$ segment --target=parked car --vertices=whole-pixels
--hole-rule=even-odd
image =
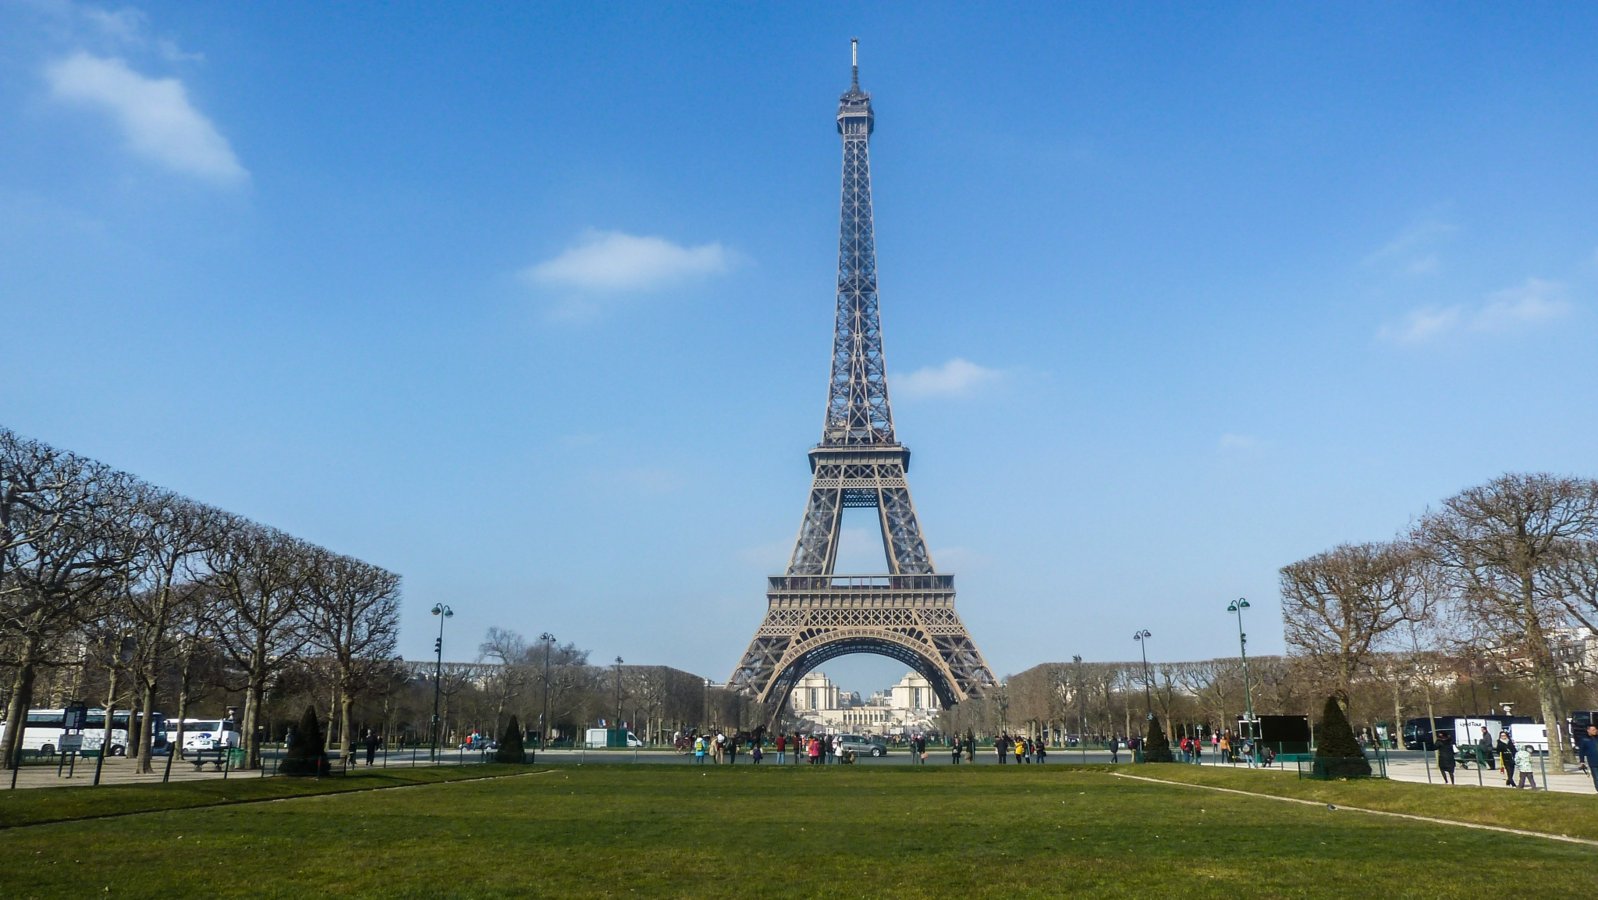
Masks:
[[[850,735],[839,735],[839,742],[840,750],[852,750],[858,755],[866,755],[874,757],[884,757],[887,752],[887,743],[881,738],[873,736]]]

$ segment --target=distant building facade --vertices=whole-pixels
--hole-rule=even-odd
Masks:
[[[801,677],[790,697],[791,712],[808,727],[826,733],[859,733],[889,735],[909,735],[932,730],[934,720],[941,707],[930,682],[916,672],[909,672],[887,691],[874,693],[864,702],[858,693],[841,691],[823,672],[815,671]]]

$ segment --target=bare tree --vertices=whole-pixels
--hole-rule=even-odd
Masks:
[[[303,611],[309,554],[307,545],[283,533],[230,515],[219,519],[217,536],[210,541],[204,554],[208,582],[214,587],[217,604],[211,611],[220,648],[245,675],[246,700],[242,733],[253,737],[270,678],[299,656],[300,644],[295,635]],[[246,767],[259,766],[259,748],[254,740],[247,740]]]
[[[1414,614],[1414,597],[1422,585],[1419,560],[1415,552],[1406,544],[1369,543],[1356,545],[1343,545],[1284,567],[1280,572],[1284,633],[1288,647],[1304,657],[1330,683],[1346,709],[1354,681],[1383,637]]]
[[[132,478],[97,463],[0,430],[0,629],[11,637],[11,656],[3,661],[17,670],[6,719],[12,723],[25,723],[38,668],[52,662],[49,652],[78,624],[91,620],[98,604],[125,575],[134,550],[129,525]],[[14,766],[23,728],[7,728],[1,748],[6,768]]]
[[[186,564],[204,550],[216,532],[217,511],[160,489],[149,489],[139,497],[139,539],[134,575],[123,603],[137,638],[138,654],[132,669],[140,700],[139,731],[131,739],[130,754],[138,757],[140,773],[152,771],[152,761],[148,750],[152,736],[152,715],[156,706],[159,675],[171,643],[169,632],[180,615],[180,603],[195,596],[179,589],[180,582],[195,577]]]
[[[495,705],[494,737],[498,737],[503,726],[505,709],[517,699],[531,678],[529,648],[521,634],[513,630],[489,627],[484,642],[479,645],[479,660],[495,665],[488,676],[486,686]],[[520,711],[525,722],[526,710]]]
[[[1443,508],[1426,516],[1416,528],[1416,535],[1449,579],[1456,598],[1496,645],[1490,649],[1503,658],[1523,659],[1538,690],[1542,712],[1550,733],[1550,764],[1561,767],[1566,753],[1565,742],[1555,737],[1566,715],[1551,634],[1563,625],[1570,611],[1558,572],[1560,562],[1573,556],[1572,549],[1598,537],[1598,481],[1539,474],[1506,474],[1484,485],[1470,488],[1443,502]]]
[[[317,548],[309,550],[303,590],[307,601],[303,615],[306,641],[329,656],[338,699],[339,739],[349,746],[353,739],[350,731],[351,707],[359,694],[370,687],[395,650],[399,620],[400,576],[352,558]]]

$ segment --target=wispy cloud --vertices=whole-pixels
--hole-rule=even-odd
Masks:
[[[107,114],[120,129],[129,148],[138,155],[179,172],[220,184],[236,184],[249,179],[228,142],[209,119],[192,106],[183,83],[175,78],[149,78],[129,68],[120,58],[101,58],[80,51],[47,65],[44,73],[55,99],[85,106]]]
[[[1256,436],[1247,434],[1235,433],[1226,433],[1221,435],[1218,441],[1218,446],[1222,451],[1235,452],[1252,452],[1263,448],[1264,442]]]
[[[1434,275],[1441,270],[1440,247],[1458,231],[1458,227],[1446,221],[1431,218],[1412,223],[1380,248],[1365,257],[1363,264],[1369,267],[1392,269],[1411,275]]]
[[[1523,285],[1490,294],[1481,304],[1424,307],[1410,312],[1397,322],[1383,325],[1377,334],[1382,339],[1401,344],[1420,344],[1462,333],[1503,334],[1534,327],[1562,318],[1573,308],[1561,283],[1529,277]]]
[[[584,232],[574,244],[556,256],[524,269],[521,274],[524,281],[536,286],[600,293],[653,290],[691,278],[723,273],[731,267],[733,254],[719,242],[690,246],[680,245],[660,237],[631,235],[623,232],[590,229]]]
[[[925,367],[903,375],[896,375],[891,379],[894,392],[901,397],[915,398],[957,397],[967,396],[984,387],[999,381],[1003,376],[1002,371],[985,367],[957,357],[939,366]]]
[[[48,35],[70,46],[100,50],[110,54],[129,53],[141,55],[151,54],[167,62],[182,63],[203,61],[203,54],[186,51],[172,37],[155,33],[148,16],[141,10],[131,7],[110,9],[85,3],[75,3],[70,0],[31,0],[27,6]]]

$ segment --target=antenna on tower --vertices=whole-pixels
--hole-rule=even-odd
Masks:
[[[851,88],[858,90],[858,38],[851,38],[851,51],[852,69]]]

